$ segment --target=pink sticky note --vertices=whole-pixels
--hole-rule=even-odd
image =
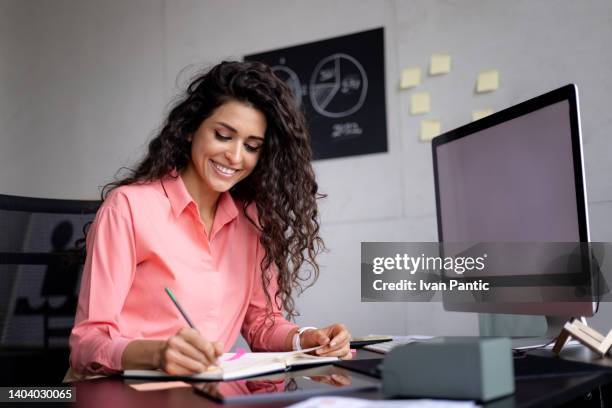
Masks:
[[[191,387],[191,385],[181,381],[170,381],[166,382],[157,382],[134,384],[129,384],[132,388],[138,391],[152,391],[170,389],[174,388]]]
[[[227,359],[226,361],[230,361],[239,359],[240,358],[246,353],[245,349],[241,348],[238,348],[233,356]]]

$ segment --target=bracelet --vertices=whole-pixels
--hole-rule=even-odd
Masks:
[[[307,326],[309,327],[304,327],[300,328],[294,335],[293,338],[293,349],[294,351],[298,351],[302,350],[301,344],[300,337],[302,333],[308,330],[319,330],[317,329],[319,328]]]

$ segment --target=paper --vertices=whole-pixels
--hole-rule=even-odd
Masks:
[[[477,110],[472,112],[472,121],[475,121],[481,119],[494,113],[493,109],[487,108],[488,109]]]
[[[413,408],[474,408],[479,406],[472,401],[444,400],[418,399],[394,400],[373,400],[354,398],[329,396],[331,397],[314,397],[290,406],[292,408],[320,408],[318,407],[334,408],[338,407],[345,408],[398,408],[402,407]]]
[[[479,73],[477,81],[476,90],[477,93],[496,91],[499,87],[499,73],[497,69],[493,69],[491,70],[483,71]]]
[[[219,367],[210,367],[205,371],[197,374],[182,376],[183,377],[195,380],[229,380],[252,377],[252,376],[274,372],[283,371],[289,367],[325,363],[329,363],[339,359],[336,357],[324,357],[314,356],[306,353],[319,349],[325,346],[318,346],[300,351],[269,353],[245,353],[241,354],[237,357],[238,353],[224,353],[219,360],[220,362]],[[167,378],[169,375],[160,370],[124,370],[123,376],[129,378],[156,378],[160,379]]]
[[[411,94],[411,114],[414,115],[428,113],[430,110],[430,96],[428,92],[419,92]]]
[[[450,55],[446,54],[432,54],[430,61],[430,66],[429,75],[437,75],[446,74],[450,72],[451,68],[451,59]]]
[[[403,89],[414,87],[420,84],[421,78],[421,69],[418,67],[413,67],[411,68],[407,68],[402,71],[400,83],[400,88]]]
[[[395,347],[401,345],[409,344],[415,342],[432,339],[434,336],[414,335],[404,335],[400,336],[385,336],[388,338],[390,337],[393,341],[374,344],[364,346],[364,349],[376,352],[385,354]]]
[[[156,382],[133,384],[128,385],[138,391],[152,391],[170,389],[176,388],[191,387],[191,385],[182,381],[169,381],[165,382]]]
[[[428,142],[441,133],[441,124],[439,120],[422,120],[421,125],[420,140],[424,142]]]

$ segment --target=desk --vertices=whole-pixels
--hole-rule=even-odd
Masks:
[[[75,383],[77,399],[76,405],[69,406],[96,408],[130,408],[135,407],[158,408],[207,407],[223,406],[193,392],[192,388],[180,388],[161,391],[140,392],[131,388],[120,378],[106,378]],[[485,404],[485,408],[549,407],[568,403],[594,391],[593,406],[600,406],[600,390],[603,399],[610,398],[612,374],[590,374],[572,377],[558,377],[523,380],[516,381],[516,393],[511,396]],[[306,372],[311,376],[315,372],[320,375],[351,373],[341,368],[328,365],[290,372],[284,375],[299,375]],[[379,390],[350,394],[351,397],[378,399],[383,397]],[[281,402],[252,405],[260,408],[267,407],[280,407],[288,405],[297,401]],[[381,358],[380,354],[359,350],[356,358]],[[596,357],[577,350],[578,355],[573,355],[573,358],[593,359]],[[612,359],[605,359],[599,363],[612,366]],[[236,408],[250,406],[233,404],[231,408]],[[539,351],[540,356],[551,352]],[[612,401],[608,401],[606,406],[612,406]],[[579,406],[589,406],[581,401]]]

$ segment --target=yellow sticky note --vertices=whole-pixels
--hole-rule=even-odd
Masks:
[[[441,133],[441,124],[439,120],[422,120],[420,125],[421,127],[420,136],[420,140],[424,142],[428,142]]]
[[[433,54],[430,59],[430,66],[429,75],[437,75],[446,74],[450,72],[451,68],[451,59],[450,55],[446,54]]]
[[[413,67],[411,68],[407,68],[402,71],[400,83],[400,88],[403,89],[414,87],[420,84],[421,74],[421,69],[418,67]]]
[[[479,73],[477,81],[476,92],[478,93],[494,91],[499,88],[499,72],[495,68],[491,70],[483,71]]]
[[[494,113],[493,109],[487,108],[486,109],[478,110],[472,112],[472,121],[475,121],[490,115]]]
[[[418,92],[411,95],[411,114],[414,115],[428,113],[430,110],[430,96],[428,92]]]

